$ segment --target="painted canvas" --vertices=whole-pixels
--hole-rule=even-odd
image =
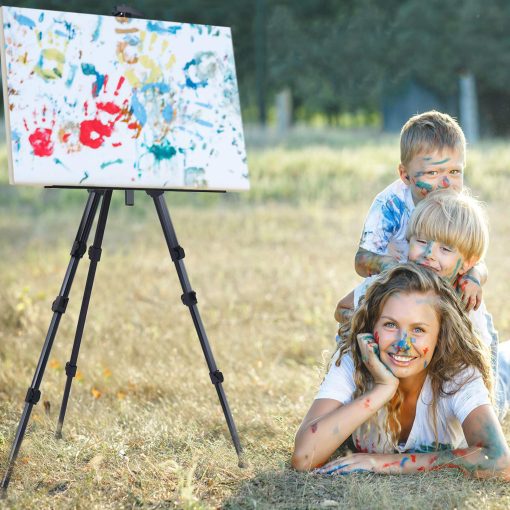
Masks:
[[[249,188],[248,173],[230,28],[9,7],[2,9],[1,50],[10,180],[11,184],[98,187],[225,190],[244,190]]]

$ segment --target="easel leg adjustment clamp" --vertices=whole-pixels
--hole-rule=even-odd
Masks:
[[[29,403],[33,405],[36,405],[40,398],[41,394],[40,390],[33,388],[29,388],[26,395],[25,402]]]
[[[59,295],[55,300],[52,305],[52,311],[54,312],[61,313],[61,314],[65,313],[69,298],[65,297]]]
[[[77,365],[73,365],[69,362],[67,362],[65,366],[65,371],[67,376],[70,377],[75,377],[77,372]]]
[[[181,299],[184,305],[189,306],[187,307],[197,304],[196,292],[194,291],[190,291],[190,292],[183,294],[182,293]]]
[[[179,245],[177,245],[170,250],[170,255],[173,262],[180,260],[185,258],[185,252],[183,248]]]
[[[75,241],[72,248],[71,252],[71,256],[77,258],[82,258],[86,251],[86,243],[85,243],[81,241]]]
[[[88,251],[89,259],[94,262],[99,262],[101,258],[102,250],[101,248],[98,248],[94,246],[91,246]]]
[[[210,375],[212,384],[216,384],[215,385],[222,383],[224,381],[224,377],[221,371],[217,370],[215,372],[211,372]]]

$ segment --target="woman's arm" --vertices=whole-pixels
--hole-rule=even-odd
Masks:
[[[348,437],[360,426],[370,418],[393,397],[395,390],[386,386],[378,385],[357,399],[344,405],[333,399],[321,399],[315,400],[302,423],[296,435],[294,451],[291,462],[293,467],[298,470],[308,470],[321,466]]]
[[[355,472],[374,472],[384,474],[407,474],[451,468],[459,469],[467,475],[479,478],[499,477],[510,482],[510,453],[500,426],[492,406],[488,405],[482,405],[473,410],[467,417],[462,425],[469,448],[422,454],[357,454],[337,459],[322,468],[320,472],[326,474],[347,474]]]
[[[399,381],[382,363],[379,358],[377,352],[378,347],[371,334],[358,335],[358,341],[363,359],[374,378],[374,387],[363,395],[355,400],[344,405],[335,400],[326,398],[315,400],[303,421],[296,435],[294,452],[291,461],[294,468],[300,470],[307,470],[323,465],[339,446],[351,435],[353,431],[365,422],[390,400],[394,395],[398,387]]]

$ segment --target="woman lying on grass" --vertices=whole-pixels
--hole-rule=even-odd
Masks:
[[[397,265],[372,284],[366,293],[365,299],[353,316],[346,342],[341,345],[314,401],[296,435],[292,465],[299,470],[307,470],[323,466],[318,472],[326,474],[346,474],[355,472],[396,473],[411,473],[449,468],[457,468],[473,476],[482,478],[496,476],[510,480],[510,453],[491,402],[492,379],[489,350],[474,333],[462,303],[451,286],[427,268],[410,263]],[[323,465],[351,434],[359,453],[340,458]]]

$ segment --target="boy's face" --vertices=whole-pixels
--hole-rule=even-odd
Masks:
[[[429,193],[438,189],[446,189],[451,188],[459,192],[463,189],[463,175],[465,163],[464,158],[464,151],[461,149],[444,148],[439,151],[431,151],[418,154],[406,165],[399,164],[399,174],[404,183],[410,186],[413,199],[415,204],[424,199]]]
[[[409,249],[408,260],[430,268],[443,278],[445,278],[453,284],[459,275],[463,274],[470,269],[474,265],[474,261],[467,261],[456,248],[444,244],[436,241],[427,239],[422,236],[417,236],[413,235],[410,239],[409,244]]]

